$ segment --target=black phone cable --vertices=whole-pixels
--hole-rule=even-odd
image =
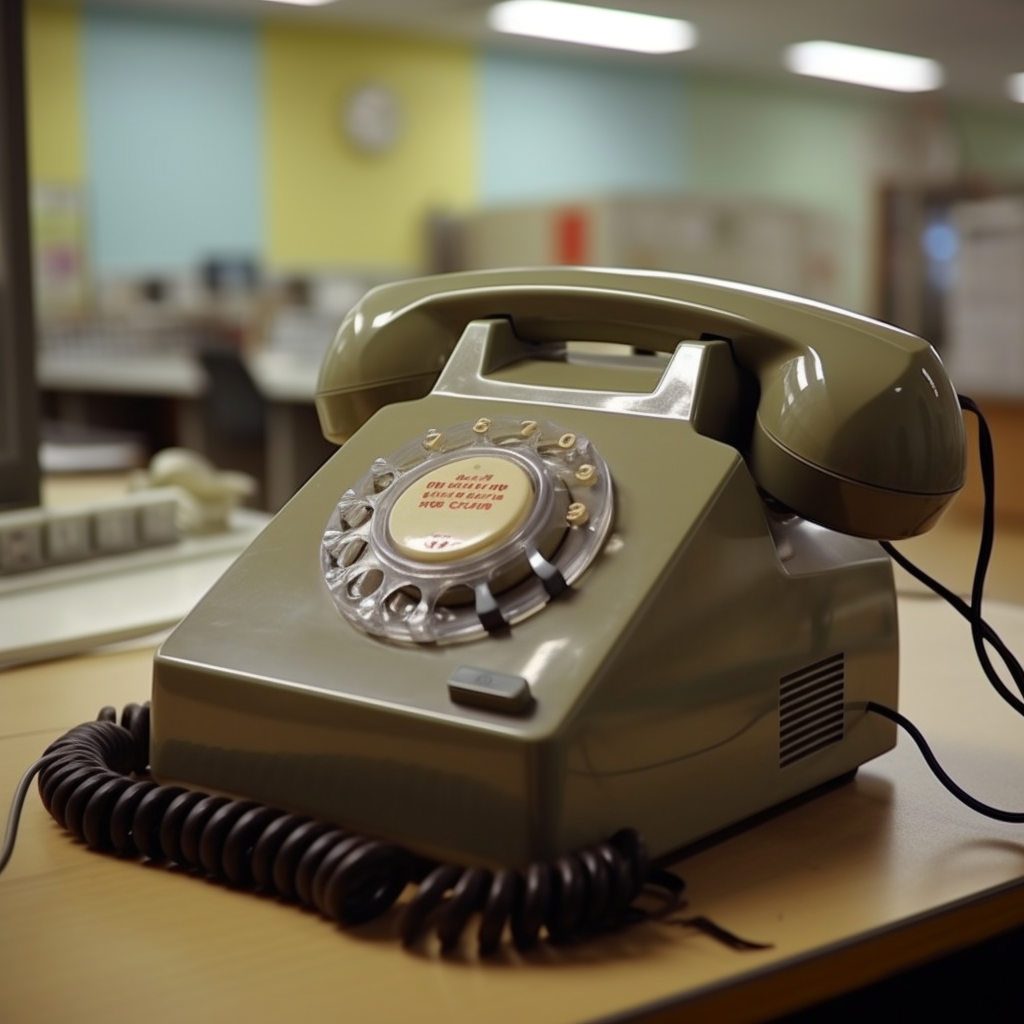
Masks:
[[[866,706],[866,710],[879,715],[895,723],[907,733],[918,747],[928,766],[939,782],[958,800],[981,815],[1000,821],[1012,823],[1024,823],[1024,812],[1007,811],[994,807],[979,800],[968,793],[954,781],[942,767],[920,730],[907,718],[895,710],[870,700]]]
[[[33,780],[43,768],[57,760],[59,754],[51,754],[40,758],[30,766],[22,776],[15,790],[9,811],[4,835],[0,848],[0,874],[5,869],[13,854],[24,803]]]
[[[986,678],[1000,696],[1020,714],[1024,716],[1024,702],[1010,691],[992,663],[986,644],[996,651],[1020,691],[1024,695],[1024,671],[1019,660],[985,620],[982,613],[983,593],[994,545],[995,523],[994,509],[995,497],[994,449],[988,424],[978,405],[967,396],[958,396],[961,408],[973,414],[978,422],[979,459],[983,488],[982,529],[969,602],[965,601],[911,562],[888,542],[882,542],[882,547],[900,566],[946,601],[969,622],[976,653]],[[895,710],[870,700],[865,709],[895,723],[911,737],[938,781],[958,800],[976,812],[992,819],[1012,823],[1024,823],[1024,813],[998,809],[970,795],[945,772],[920,730],[907,718]]]
[[[1024,702],[1008,689],[991,662],[985,644],[991,645],[1005,665],[1020,693],[1024,697],[1024,672],[1019,661],[985,620],[982,613],[983,592],[994,545],[995,524],[994,517],[995,493],[994,448],[987,422],[979,407],[971,398],[962,395],[957,397],[962,408],[972,413],[977,418],[978,430],[979,461],[983,490],[982,523],[978,550],[969,603],[945,587],[909,560],[889,542],[882,542],[882,547],[902,568],[945,600],[969,622],[977,655],[988,680],[1001,697],[1020,714],[1024,715]]]

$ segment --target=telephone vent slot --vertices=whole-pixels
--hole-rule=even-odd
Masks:
[[[842,740],[845,734],[845,677],[844,654],[839,654],[813,664],[781,678],[779,687],[780,741],[780,767],[785,767]]]

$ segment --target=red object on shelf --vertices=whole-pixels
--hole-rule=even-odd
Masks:
[[[569,265],[582,265],[587,263],[588,239],[589,227],[587,213],[581,208],[568,208],[558,212],[555,221],[555,258],[558,263]]]

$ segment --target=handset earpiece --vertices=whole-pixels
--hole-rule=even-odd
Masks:
[[[935,352],[924,343],[873,344],[867,335],[862,345],[828,344],[794,348],[783,356],[763,357],[755,339],[733,345],[739,362],[757,375],[761,390],[748,458],[752,474],[766,492],[804,517],[841,532],[876,539],[899,539],[922,533],[932,526],[965,482],[965,436],[957,396]]]

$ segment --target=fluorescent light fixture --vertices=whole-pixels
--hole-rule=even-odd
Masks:
[[[264,0],[264,2],[270,2],[291,5],[295,6],[310,7],[324,6],[335,2],[335,0]]]
[[[1024,73],[1016,73],[1008,77],[1006,83],[1007,91],[1011,99],[1017,102],[1024,103]]]
[[[943,69],[937,61],[927,58],[827,41],[808,41],[789,46],[785,54],[785,63],[789,70],[799,74],[902,92],[921,92],[935,90],[942,85],[944,78]]]
[[[492,6],[487,20],[491,28],[502,32],[580,44],[655,54],[679,52],[693,47],[696,42],[696,31],[691,24],[683,20],[553,0],[507,0]]]

